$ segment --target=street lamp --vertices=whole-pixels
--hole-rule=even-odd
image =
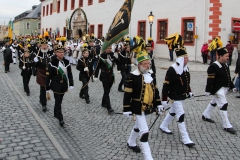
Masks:
[[[154,18],[154,15],[153,15],[151,10],[149,17],[148,15],[148,18],[150,26],[150,37],[152,37],[152,26]]]

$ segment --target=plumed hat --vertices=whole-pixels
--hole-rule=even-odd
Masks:
[[[172,49],[179,48],[179,47],[181,48],[184,44],[184,42],[181,35],[178,34],[180,33],[176,33],[174,34],[173,34],[166,38],[164,40],[168,46],[168,47]]]
[[[216,50],[219,48],[221,48],[223,45],[222,40],[218,37],[214,38],[213,40],[209,45],[208,49],[209,51]]]
[[[131,49],[131,51],[138,53],[144,50],[146,44],[143,38],[139,36],[135,36],[133,39],[134,43],[134,45]]]

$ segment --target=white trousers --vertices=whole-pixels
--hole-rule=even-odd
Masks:
[[[216,103],[219,108],[221,109],[222,106],[227,103],[226,96],[226,95],[228,92],[228,88],[224,87],[222,87],[222,88],[218,90],[216,94],[215,94],[210,102],[212,104]]]
[[[176,114],[177,122],[179,120],[180,116],[184,114],[185,113],[183,109],[183,105],[184,101],[182,100],[178,100],[180,101],[175,101],[172,103],[170,103],[170,107],[171,107],[169,111],[169,113],[175,113]]]
[[[217,91],[215,95],[214,94],[212,99],[205,110],[204,110],[203,114],[206,118],[210,118],[212,112],[215,107],[211,105],[213,104],[217,104],[218,108],[219,106],[220,111],[220,115],[222,119],[222,124],[223,128],[232,128],[232,126],[229,121],[227,113],[227,110],[221,110],[221,109],[224,105],[224,104],[228,103],[226,97],[227,92],[228,94],[228,89],[227,87],[223,87]]]

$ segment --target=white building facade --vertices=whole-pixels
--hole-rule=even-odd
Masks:
[[[238,0],[216,0],[170,0],[166,1],[158,0],[135,0],[133,7],[131,19],[131,23],[129,27],[129,35],[127,36],[133,37],[137,35],[142,36],[146,41],[150,34],[150,27],[148,19],[151,10],[154,16],[154,20],[152,26],[152,37],[155,43],[154,52],[155,57],[164,58],[169,58],[169,53],[167,45],[164,43],[163,39],[172,34],[177,32],[182,35],[189,55],[189,59],[193,61],[202,61],[201,52],[202,43],[206,42],[210,43],[215,36],[221,37],[224,47],[230,39],[234,45],[238,44],[240,41],[240,36],[239,31],[235,31],[233,28],[235,22],[240,22],[240,12],[238,12],[240,5],[240,1]],[[66,36],[68,27],[67,23],[72,20],[70,24],[73,33],[79,35],[94,33],[95,37],[100,38],[105,37],[109,27],[115,15],[123,4],[125,0],[39,0],[42,2],[41,21],[42,33],[47,30],[54,34],[52,36],[58,36],[62,35]],[[75,11],[80,7],[86,16]],[[82,18],[78,19],[79,14]]]

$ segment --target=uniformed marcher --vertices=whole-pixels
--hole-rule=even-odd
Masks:
[[[20,55],[19,52],[21,49],[20,45],[18,44],[16,40],[14,40],[14,42],[12,44],[13,50],[14,48],[15,53],[13,53],[13,60],[15,64],[16,62],[16,57],[17,55],[19,60],[20,59]]]
[[[97,61],[98,60],[98,56],[96,52],[96,48],[94,42],[95,42],[94,39],[90,39],[88,43],[89,45],[88,44],[89,53],[89,57],[88,58],[92,59],[94,62],[94,60]],[[94,81],[93,76],[92,78],[93,83]],[[92,38],[94,38],[93,36]]]
[[[46,39],[42,38],[40,42],[41,44],[40,49],[36,55],[35,59],[34,57],[34,61],[36,64],[37,71],[36,76],[36,80],[37,82],[40,86],[40,104],[41,102],[43,112],[46,112],[47,110],[46,104],[47,106],[46,92],[45,83],[46,79],[46,75],[49,74],[48,70],[49,66],[49,62],[51,62],[54,58],[54,54],[50,51],[48,49],[48,45]]]
[[[73,78],[72,74],[71,65],[68,60],[67,61],[64,57],[64,53],[65,51],[63,46],[61,45],[59,45],[56,49],[56,53],[55,51],[56,56],[49,64],[46,76],[46,90],[49,94],[50,89],[53,91],[54,95],[55,102],[54,109],[54,117],[56,117],[59,121],[59,125],[62,126],[66,123],[63,120],[62,110],[62,106],[61,106],[64,94],[69,90],[67,89],[73,89]]]
[[[160,113],[164,110],[160,100],[159,91],[157,87],[155,75],[150,68],[151,65],[150,58],[145,50],[137,54],[138,68],[132,72],[127,76],[126,82],[124,90],[125,91],[124,95],[123,106],[123,114],[127,116],[131,113],[136,120],[135,123],[127,142],[127,146],[135,152],[141,152],[141,149],[137,146],[136,141],[139,136],[140,138],[140,143],[145,160],[153,160],[151,152],[148,141],[149,133],[148,124],[147,126],[146,116],[156,111]]]
[[[29,96],[30,96],[29,82],[32,74],[32,67],[34,64],[32,54],[33,56],[33,52],[32,52],[26,48],[25,50],[24,48],[24,52],[21,56],[20,54],[19,64],[19,68],[23,71],[21,71],[21,75],[23,79],[24,92],[25,91],[28,97]]]
[[[161,124],[160,127],[160,131],[161,129],[163,133],[169,134],[173,134],[168,128],[169,123],[174,119],[174,116],[176,116],[178,126],[180,133],[182,137],[182,141],[186,146],[191,147],[195,145],[194,143],[189,137],[184,121],[185,113],[183,108],[184,100],[188,98],[192,98],[194,96],[191,90],[190,83],[190,75],[189,70],[187,65],[188,61],[188,57],[187,52],[185,47],[181,47],[176,49],[175,50],[177,56],[176,61],[173,65],[171,65],[167,71],[164,82],[163,81],[162,98],[162,104],[166,110],[168,104],[171,106],[169,107],[171,107],[164,120]],[[169,98],[169,102],[168,102],[168,98]]]
[[[93,59],[89,58],[89,50],[87,48],[83,48],[82,52],[82,56],[79,60],[78,58],[77,70],[79,70],[80,71],[79,76],[79,80],[82,81],[82,87],[80,91],[79,97],[85,99],[88,104],[90,103],[90,100],[88,92],[88,83],[93,73]]]
[[[132,62],[131,60],[132,56],[130,50],[130,46],[127,42],[126,44],[125,42],[123,51],[118,54],[118,64],[117,64],[122,76],[122,78],[119,84],[118,89],[119,92],[124,92],[122,88],[123,84],[124,86],[125,81],[131,70]]]
[[[226,95],[229,91],[230,90],[236,91],[236,90],[230,76],[229,66],[227,64],[229,57],[228,51],[224,48],[219,48],[221,49],[217,49],[218,59],[218,60],[212,63],[208,68],[207,73],[208,73],[206,89],[205,90],[205,94],[208,95],[213,95],[212,99],[205,110],[204,111],[202,115],[203,120],[211,123],[215,123],[216,122],[211,119],[211,114],[213,110],[216,106],[218,106],[220,110],[220,115],[222,119],[222,125],[225,131],[226,131],[232,134],[236,134],[236,130],[234,130],[228,119],[228,114],[227,110],[228,104],[226,97]]]
[[[156,74],[156,69],[153,57],[152,45],[150,43],[146,44],[145,51],[146,49],[146,51],[149,55],[151,59],[150,58],[151,62],[151,67],[152,71]]]
[[[10,68],[10,63],[13,63],[13,56],[12,56],[15,51],[11,45],[10,46],[9,42],[6,42],[4,47],[0,50],[0,52],[3,52],[4,62],[5,69],[5,73],[10,72],[9,66]]]
[[[111,52],[111,46],[107,48],[105,52],[99,55],[98,65],[97,66],[95,70],[95,75],[94,73],[95,78],[93,79],[97,80],[98,79],[99,69],[101,69],[100,80],[102,83],[104,91],[102,99],[102,104],[101,102],[102,107],[107,108],[109,114],[112,114],[114,111],[111,106],[109,94],[110,94],[110,91],[115,79],[115,76],[113,72],[113,65],[116,61],[116,58],[112,55],[115,53]]]

